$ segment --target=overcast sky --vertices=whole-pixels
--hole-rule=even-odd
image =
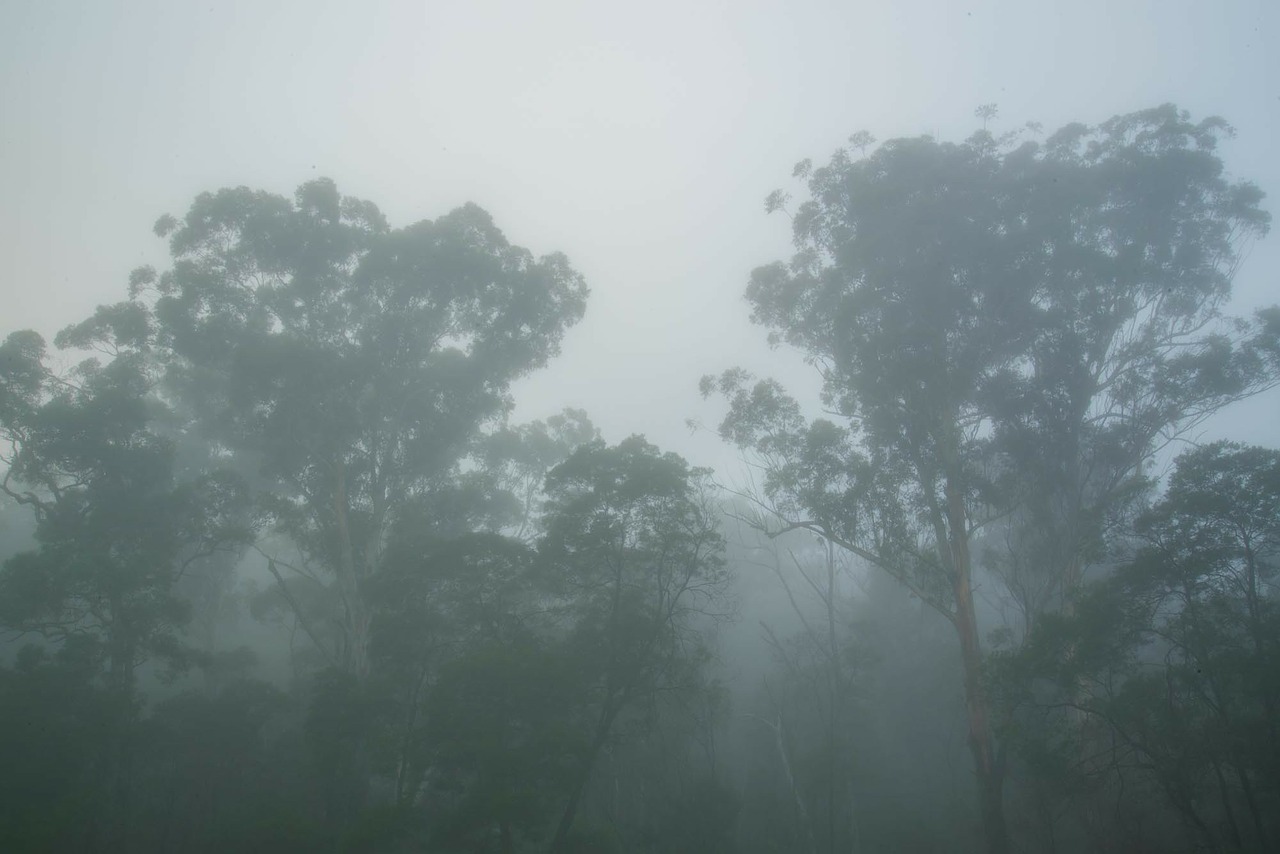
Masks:
[[[852,131],[867,130],[879,138],[924,133],[960,140],[976,127],[975,106],[998,103],[997,130],[1035,119],[1051,129],[1172,101],[1194,113],[1224,115],[1240,133],[1222,152],[1233,175],[1259,182],[1280,214],[1280,2],[1083,2],[626,2],[237,2],[0,0],[0,334],[30,326],[48,334],[123,295],[129,269],[142,263],[165,264],[165,246],[150,231],[160,213],[182,215],[198,192],[242,184],[286,194],[315,175],[331,176],[343,193],[374,200],[397,226],[440,215],[470,199],[489,210],[510,240],[539,253],[561,249],[587,278],[592,291],[586,320],[571,332],[556,363],[518,388],[520,418],[543,417],[567,405],[585,408],[613,442],[635,431],[700,463],[725,463],[727,452],[710,433],[691,434],[684,419],[716,417],[697,396],[697,377],[735,364],[795,376],[795,356],[768,351],[741,295],[752,267],[790,254],[789,223],[762,210],[765,194],[790,183],[791,166],[802,157],[823,161]],[[1280,233],[1256,246],[1237,280],[1238,310],[1280,300]],[[1213,422],[1212,435],[1279,445],[1280,395],[1270,395]]]

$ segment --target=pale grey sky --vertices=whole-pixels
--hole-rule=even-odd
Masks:
[[[697,377],[736,364],[795,375],[795,357],[767,351],[763,331],[750,326],[741,293],[752,267],[789,254],[789,223],[763,214],[763,196],[788,182],[792,164],[805,156],[821,162],[852,132],[865,129],[880,138],[928,132],[956,140],[972,131],[977,104],[999,104],[998,129],[1036,119],[1048,128],[1174,101],[1198,117],[1220,113],[1240,131],[1223,153],[1233,174],[1259,182],[1280,215],[1280,59],[1280,4],[1273,2],[1093,2],[605,2],[239,2],[0,0],[0,332],[31,326],[47,334],[123,294],[128,271],[142,262],[164,263],[164,246],[149,230],[160,213],[182,214],[197,193],[239,183],[286,194],[317,174],[335,178],[342,192],[373,200],[399,225],[437,216],[470,199],[488,209],[511,240],[537,251],[564,250],[593,288],[586,320],[569,334],[561,359],[519,388],[520,418],[540,417],[570,405],[586,408],[612,441],[634,431],[705,463],[725,463],[727,451],[709,434],[690,435],[683,419],[715,416],[696,396]],[[1270,395],[1213,422],[1213,435],[1280,445],[1280,396]],[[1279,233],[1256,246],[1237,283],[1240,309],[1278,300]]]

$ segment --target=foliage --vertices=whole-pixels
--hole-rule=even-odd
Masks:
[[[990,559],[1023,609],[1027,626],[1043,611],[1070,602],[1114,521],[1141,492],[1145,465],[1162,444],[1224,405],[1277,383],[1277,308],[1259,312],[1252,321],[1221,322],[1218,314],[1246,241],[1268,230],[1257,186],[1227,181],[1214,147],[1230,129],[1216,118],[1193,125],[1186,114],[1166,106],[1113,119],[1096,127],[1069,125],[1040,143],[980,131],[959,145],[923,138],[890,140],[867,155],[840,149],[825,167],[797,166],[811,196],[792,216],[796,254],[754,271],[747,292],[754,321],[769,328],[771,342],[795,346],[820,373],[826,418],[810,421],[781,385],[733,370],[703,380],[703,394],[719,393],[730,401],[720,434],[756,457],[766,471],[756,524],[772,532],[807,527],[892,575],[954,624],[962,656],[969,728],[986,837],[992,852],[1009,848],[1002,810],[1003,763],[980,675],[982,654],[974,593],[975,533],[999,521],[1006,547]]]
[[[547,474],[579,447],[600,439],[599,431],[595,428],[586,412],[576,409],[566,409],[561,413],[539,421],[499,429],[483,439],[479,455],[484,469],[493,478],[496,488],[514,497],[519,508],[510,534],[517,539],[531,541],[539,530],[540,502]]]
[[[437,220],[393,230],[372,203],[340,195],[331,181],[321,179],[301,186],[292,200],[239,187],[199,196],[183,220],[161,219],[156,232],[168,237],[174,266],[162,274],[144,268],[133,275],[132,302],[102,312],[80,330],[86,340],[127,316],[137,335],[157,347],[165,365],[166,387],[190,407],[203,436],[256,461],[264,481],[258,502],[274,530],[290,538],[308,564],[298,570],[332,576],[343,598],[341,646],[334,660],[363,679],[367,674],[370,619],[360,586],[380,571],[388,533],[413,503],[452,486],[483,425],[502,418],[509,407],[508,386],[555,355],[562,335],[582,314],[587,288],[561,254],[536,259],[526,250],[510,245],[485,212],[471,204]]]
[[[976,849],[984,832],[989,851],[1273,850],[1280,839],[1280,609],[1280,452],[1221,443],[1185,452],[1157,501],[1151,461],[1223,407],[1280,380],[1280,307],[1237,320],[1221,315],[1248,244],[1270,228],[1258,187],[1228,177],[1217,150],[1231,128],[1165,107],[1062,129],[1041,141],[986,130],[1000,115],[991,103],[976,110],[984,129],[961,143],[856,135],[823,166],[802,160],[793,258],[755,270],[746,297],[774,344],[798,348],[822,377],[821,418],[779,383],[732,368],[701,386],[728,403],[720,434],[758,463],[761,482],[722,510],[710,474],[636,436],[610,446],[580,409],[512,425],[513,384],[549,361],[585,309],[586,286],[564,257],[515,247],[475,204],[401,229],[322,178],[285,197],[241,187],[198,196],[185,215],[158,220],[171,263],[133,272],[127,297],[46,341],[32,331],[12,333],[0,348],[0,849],[61,851],[696,851]],[[759,643],[722,641],[734,572],[768,550],[782,592],[756,604],[771,621]],[[725,519],[754,526],[761,546],[726,558]],[[721,681],[761,675],[773,660],[760,697]],[[1022,624],[990,625],[1012,603]],[[791,196],[776,191],[765,209],[787,211]],[[954,762],[967,741],[974,774]]]
[[[0,572],[0,619],[7,627],[60,642],[93,643],[100,668],[108,672],[116,691],[131,691],[134,668],[149,657],[180,668],[188,662],[188,651],[180,633],[190,610],[174,589],[182,575],[203,558],[244,543],[251,534],[243,510],[247,497],[242,483],[229,472],[209,471],[183,483],[175,480],[172,444],[154,431],[147,365],[138,353],[125,350],[104,365],[93,359],[78,365],[71,380],[59,378],[45,364],[45,343],[32,333],[14,333],[0,349],[4,388],[0,432],[9,446],[3,492],[36,514],[36,548],[8,558]]]
[[[474,648],[448,665],[434,688],[424,735],[438,782],[433,785],[433,799],[449,807],[436,823],[434,838],[446,847],[467,841],[488,836],[495,824],[506,834],[518,838],[538,838],[570,784],[574,770],[572,758],[581,753],[584,727],[581,719],[580,678],[566,658],[532,643]]]
[[[704,637],[721,608],[717,600],[726,578],[718,522],[706,491],[707,471],[690,468],[677,454],[663,454],[640,437],[632,437],[611,448],[599,440],[582,446],[547,476],[547,531],[539,546],[539,561],[579,670],[589,689],[590,710],[595,723],[576,764],[574,785],[550,848],[564,851],[580,799],[599,756],[625,714],[636,712],[647,697],[696,687],[706,656]]]
[[[6,770],[0,783],[0,847],[9,850],[73,851],[83,846],[86,829],[83,817],[92,814],[96,806],[95,766],[102,761],[103,721],[108,720],[108,698],[91,682],[96,673],[90,654],[71,646],[52,657],[32,645],[20,651],[14,668],[0,668],[0,733],[0,763]]]
[[[1046,619],[1024,650],[1001,659],[993,673],[1023,706],[1053,720],[1053,726],[1028,729],[1022,750],[1050,761],[1038,763],[1038,770],[1082,789],[1119,784],[1125,777],[1152,780],[1166,804],[1204,845],[1268,851],[1279,830],[1272,819],[1280,799],[1280,745],[1275,735],[1276,704],[1280,694],[1280,611],[1275,602],[1275,580],[1280,569],[1280,452],[1217,442],[1182,454],[1164,497],[1138,520],[1137,532],[1144,547],[1110,579],[1092,589],[1073,615]]]

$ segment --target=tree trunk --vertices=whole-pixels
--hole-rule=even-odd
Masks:
[[[828,786],[827,847],[830,854],[836,854],[838,847],[837,817],[838,789],[843,788],[839,768],[841,757],[839,747],[839,728],[837,722],[837,715],[844,705],[843,681],[844,677],[837,635],[834,545],[828,539],[825,543],[827,578],[827,593],[826,598],[829,657],[830,697],[828,724],[827,766]],[[846,826],[851,819],[851,813],[846,822]]]
[[[369,668],[368,657],[370,618],[368,607],[364,600],[348,519],[349,510],[345,474],[345,464],[339,460],[335,467],[335,483],[333,496],[335,524],[339,542],[339,558],[336,568],[337,581],[345,610],[346,647],[344,653],[344,667],[361,685],[366,681]]]
[[[606,702],[597,726],[597,730],[585,759],[578,778],[574,785],[551,842],[548,847],[548,854],[559,854],[563,849],[576,816],[576,812],[600,751],[606,741],[619,707]]]
[[[775,736],[775,742],[796,810],[796,815],[805,832],[809,852],[817,852],[817,846],[813,828],[813,824],[799,788],[795,780],[786,746],[781,717],[779,714],[776,723],[769,725]]]
[[[981,818],[988,851],[992,854],[1008,854],[1010,849],[1003,809],[1003,764],[997,754],[991,729],[988,699],[982,681],[982,654],[972,587],[972,569],[968,538],[967,517],[962,494],[953,478],[948,477],[946,483],[947,510],[953,591],[956,609],[954,623],[961,647],[968,730],[967,737],[975,768]]]

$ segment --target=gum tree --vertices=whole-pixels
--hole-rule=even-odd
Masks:
[[[759,522],[772,532],[808,528],[895,577],[952,623],[956,635],[982,825],[990,852],[1009,851],[1002,796],[1004,761],[982,675],[984,654],[974,597],[977,535],[998,520],[1026,535],[1011,551],[1068,592],[1077,585],[1107,513],[1131,491],[1160,443],[1224,404],[1274,384],[1280,313],[1272,308],[1250,321],[1224,322],[1218,316],[1246,240],[1267,231],[1257,187],[1226,180],[1214,144],[1229,129],[1218,119],[1195,124],[1171,106],[1112,119],[1095,128],[1071,124],[1040,143],[979,132],[959,145],[923,138],[890,140],[867,154],[870,138],[860,133],[824,167],[797,166],[810,195],[793,215],[795,257],[756,269],[746,292],[754,321],[769,328],[771,341],[796,347],[821,374],[826,417],[811,421],[780,384],[734,370],[703,382],[704,393],[726,396],[730,409],[719,430],[727,440],[754,453],[764,469]],[[1030,540],[1062,532],[1056,550]],[[766,207],[781,208],[788,200],[775,192]],[[1029,494],[1044,499],[1024,511]]]
[[[297,562],[274,555],[267,564],[284,588],[289,571],[332,582],[341,610],[335,615],[299,614],[303,627],[318,634],[322,615],[341,627],[331,662],[362,682],[369,672],[370,606],[365,588],[381,570],[389,533],[405,513],[457,488],[462,465],[485,426],[501,422],[510,407],[509,385],[557,354],[562,334],[583,315],[587,288],[562,254],[536,257],[509,243],[483,210],[470,204],[438,219],[394,230],[372,203],[340,195],[331,181],[305,183],[291,199],[241,187],[200,195],[182,221],[166,216],[157,223],[157,234],[168,237],[173,266],[162,274],[146,267],[133,273],[132,296],[146,335],[166,370],[166,393],[183,402],[196,430],[217,446],[254,464],[259,474],[258,506],[270,528],[296,546]]]

